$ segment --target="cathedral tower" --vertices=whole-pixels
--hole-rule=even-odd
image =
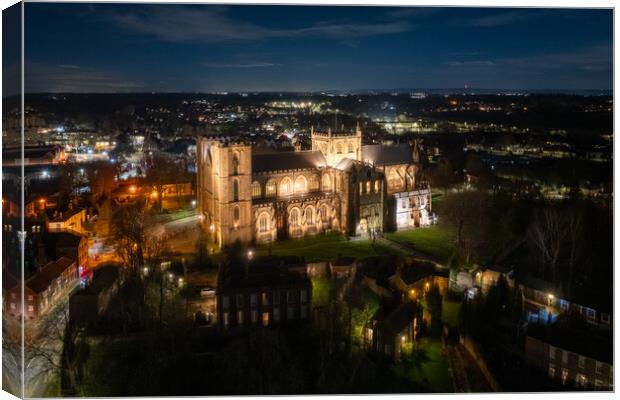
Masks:
[[[311,128],[311,132],[312,150],[320,150],[327,161],[328,166],[334,167],[344,159],[346,158],[359,161],[361,160],[361,142],[362,134],[358,124],[354,132],[340,132],[336,133],[331,131],[331,128],[324,132],[318,132]]]
[[[252,240],[251,190],[252,168],[251,146],[245,143],[205,138],[199,138],[197,145],[198,167],[198,208],[203,228],[219,247],[231,244],[238,240],[246,243]]]

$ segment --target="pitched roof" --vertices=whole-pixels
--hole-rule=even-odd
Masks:
[[[362,146],[362,159],[366,162],[376,165],[383,165],[404,164],[412,162],[412,150],[409,144],[398,144],[396,145],[368,145]]]
[[[324,167],[327,165],[326,161],[322,153],[316,149],[310,151],[266,153],[252,155],[252,168],[254,173],[298,169],[308,169]]]
[[[73,264],[75,264],[74,260],[65,256],[63,256],[55,261],[47,264],[33,277],[26,282],[26,286],[35,292],[38,293],[45,291],[55,279],[59,276]]]
[[[414,303],[410,302],[405,302],[407,303],[403,303],[399,306],[384,319],[380,324],[381,328],[394,334],[397,334],[401,332],[406,328],[408,324],[412,322],[415,315],[416,307]]]

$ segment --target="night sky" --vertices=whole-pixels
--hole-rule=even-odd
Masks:
[[[409,88],[444,88],[535,89],[612,89],[613,68],[613,15],[611,10],[353,7],[175,5],[26,3],[25,26],[26,92],[152,92],[271,91],[300,91]]]

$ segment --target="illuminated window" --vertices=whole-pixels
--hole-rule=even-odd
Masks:
[[[253,198],[257,198],[261,197],[262,194],[261,190],[261,186],[259,182],[258,181],[254,181],[252,184],[252,196]]]
[[[276,195],[276,185],[275,181],[271,180],[269,180],[266,185],[266,196],[272,196]]]
[[[309,207],[305,210],[306,218],[306,222],[309,224],[313,224],[314,222],[314,216],[313,209]]]
[[[295,180],[295,192],[299,193],[306,192],[307,188],[307,182],[305,177],[303,176],[298,176]]]
[[[375,192],[379,192],[380,191],[379,180],[376,180],[374,185],[375,187]]]
[[[260,216],[259,221],[259,231],[262,232],[267,232],[269,228],[268,217],[268,216],[264,214]]]
[[[240,325],[242,325],[244,320],[243,315],[244,314],[243,311],[238,311],[237,316],[237,323]]]
[[[239,200],[239,190],[238,181],[239,180],[235,179],[233,181],[233,201],[235,201],[235,202]]]
[[[233,209],[233,220],[236,224],[239,221],[240,217],[240,210],[238,206],[235,206]]]
[[[267,312],[263,312],[262,316],[262,320],[263,326],[267,327],[269,324],[269,313]]]
[[[371,192],[371,183],[372,182],[368,181],[366,183],[366,192],[369,193]]]
[[[548,374],[550,379],[554,379],[555,377],[556,370],[554,366],[552,365],[550,365],[548,370]]]
[[[228,312],[224,312],[223,315],[223,317],[224,327],[227,328],[229,324],[229,316]]]
[[[567,369],[562,369],[561,378],[562,384],[566,384],[568,380],[568,375],[569,373]]]
[[[291,182],[290,178],[286,177],[280,182],[280,195],[287,195],[291,193]]]
[[[353,143],[349,142],[348,145],[348,153],[352,153],[354,152]]]
[[[32,312],[34,311],[34,307],[31,305],[29,305],[28,308],[28,312]]]
[[[293,209],[290,214],[289,223],[292,226],[298,226],[299,222],[299,213],[297,209]]]
[[[310,191],[314,191],[319,190],[319,180],[317,175],[311,175],[309,178],[309,189]]]
[[[342,152],[342,145],[341,143],[337,143],[336,148],[336,152],[339,154],[343,153]]]

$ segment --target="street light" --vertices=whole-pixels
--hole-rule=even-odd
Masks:
[[[251,261],[254,255],[254,252],[252,250],[248,250],[247,255],[248,260],[250,260]]]
[[[192,200],[191,203],[192,207],[196,207],[196,200]]]

